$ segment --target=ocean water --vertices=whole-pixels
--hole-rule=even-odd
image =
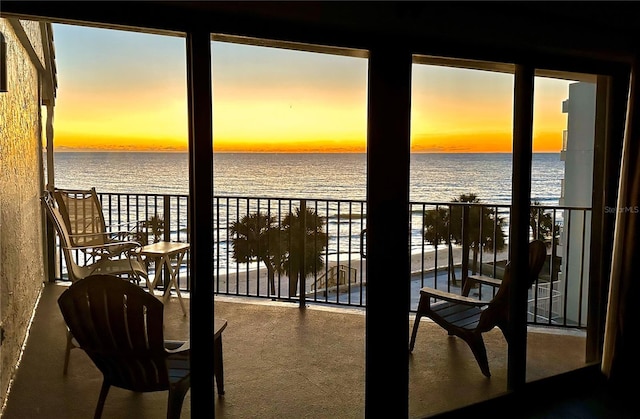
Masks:
[[[364,201],[366,197],[366,154],[267,154],[230,153],[214,155],[214,196],[284,199],[349,200]],[[100,152],[56,152],[54,156],[55,184],[59,188],[79,189],[96,188],[99,193],[159,194],[188,195],[188,158],[186,153]],[[484,203],[495,205],[509,205],[511,198],[511,154],[413,154],[411,158],[410,177],[410,200],[415,203],[438,203],[449,202],[463,194],[474,193]],[[330,210],[319,209],[319,215],[326,217],[329,233],[328,260],[342,260],[354,258],[359,254],[360,233],[365,224],[358,204],[342,206],[340,216],[334,211],[339,204],[332,202]],[[532,165],[532,199],[545,206],[556,206],[560,197],[564,166],[558,154],[534,154]],[[422,207],[418,204],[412,208],[411,253],[420,253],[426,249],[421,235]],[[226,268],[235,263],[228,258],[230,246],[226,229],[220,229],[217,238],[217,247],[223,257],[215,258],[219,266]],[[223,207],[218,214],[218,222],[223,226],[236,219],[236,211],[245,214],[250,209],[240,209],[221,200]],[[499,208],[500,215],[507,215],[509,208]],[[250,268],[236,265],[236,271]],[[505,218],[505,232],[508,232],[508,219]],[[180,224],[186,227],[186,219]]]
[[[283,198],[347,199],[366,200],[366,154],[331,154],[219,153],[214,156],[214,195]],[[54,157],[56,187],[81,189],[95,187],[100,192],[123,193],[188,194],[188,159],[186,153],[140,152],[55,152]],[[448,202],[462,194],[475,193],[482,202],[499,205],[510,204],[512,167],[510,154],[465,153],[461,154],[412,154],[410,172],[410,199],[414,202]],[[558,153],[536,153],[532,162],[532,199],[546,206],[557,205],[560,197],[564,166]]]

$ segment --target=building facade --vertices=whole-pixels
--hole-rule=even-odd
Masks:
[[[565,163],[564,178],[560,205],[568,207],[591,208],[592,204],[593,186],[594,149],[596,106],[596,83],[578,82],[570,84],[568,98],[562,104],[562,111],[567,114],[567,129],[563,134],[563,148],[561,156]],[[558,296],[554,312],[565,313],[567,320],[574,324],[586,325],[587,299],[580,299],[580,295],[587,295],[589,278],[589,258],[581,258],[582,253],[588,254],[591,240],[591,212],[564,210],[564,224],[560,240],[561,244],[559,252],[562,258],[562,266],[558,283],[553,286]],[[567,298],[561,297],[564,289]],[[564,301],[567,307],[561,307]]]
[[[0,20],[0,28],[5,44],[4,62],[2,68],[6,68],[6,91],[0,92],[0,330],[1,334],[0,355],[0,405],[4,405],[11,378],[15,372],[40,291],[46,278],[44,258],[43,212],[39,203],[43,186],[42,137],[43,127],[42,118],[42,106],[53,106],[55,82],[50,24],[14,19],[4,19]]]

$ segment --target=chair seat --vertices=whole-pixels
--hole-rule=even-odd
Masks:
[[[174,384],[179,382],[189,377],[190,373],[190,364],[189,357],[179,356],[169,356],[167,359],[167,363],[168,375],[170,384]]]
[[[108,259],[103,262],[99,261],[93,264],[84,266],[74,266],[78,272],[75,272],[76,277],[84,278],[90,275],[119,275],[132,273],[136,274],[138,278],[147,278],[147,271],[145,266],[137,259]]]
[[[434,303],[430,306],[432,315],[439,317],[447,323],[457,327],[472,330],[476,328],[483,310],[482,308],[477,307],[473,307],[446,301]]]

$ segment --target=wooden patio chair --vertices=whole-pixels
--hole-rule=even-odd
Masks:
[[[57,300],[67,326],[79,344],[103,375],[103,381],[95,412],[95,418],[100,418],[111,386],[138,392],[168,391],[167,418],[179,418],[185,394],[190,387],[190,350],[188,341],[165,341],[163,335],[163,303],[136,285],[110,275],[97,275],[82,279],[72,284]],[[216,335],[220,353],[213,354],[218,366],[216,377],[219,395],[224,394],[221,372],[222,372],[221,334],[226,326],[226,320],[216,320]]]
[[[51,193],[47,191],[42,197],[43,206],[53,224],[60,241],[60,246],[66,265],[69,280],[74,283],[91,275],[108,274],[134,281],[139,284],[141,278],[148,279],[146,264],[135,251],[141,246],[136,242],[123,242],[87,244],[83,246],[74,246],[69,232],[61,214]],[[79,263],[74,254],[86,249],[91,249],[90,253],[95,255],[99,254],[112,256],[116,254],[121,255],[117,258],[109,257],[101,257],[86,264]],[[63,374],[67,373],[70,355],[70,351],[78,346],[71,333],[67,330],[67,342],[64,361]],[[114,246],[118,250],[110,250]]]
[[[508,343],[510,339],[508,327],[509,317],[509,288],[512,281],[517,279],[512,278],[510,266],[508,262],[502,282],[489,277],[485,282],[484,277],[470,276],[467,280],[462,295],[455,294],[427,287],[420,289],[420,298],[409,345],[409,352],[413,351],[420,320],[423,316],[430,318],[447,331],[449,335],[458,336],[468,344],[474,355],[484,376],[491,377],[485,344],[482,337],[482,333],[490,331],[496,326],[500,328]],[[546,258],[546,245],[541,240],[534,240],[529,245],[529,267],[527,277],[521,279],[526,281],[529,288],[538,277]],[[469,297],[470,281],[474,281],[498,287],[494,297],[489,301],[484,301]]]
[[[68,230],[71,246],[82,249],[91,258],[117,257],[126,250],[129,243],[134,242],[140,243],[144,235],[144,223],[137,220],[118,224],[106,225],[103,209],[95,188],[91,188],[87,190],[65,189],[54,188],[53,193],[57,207]],[[123,243],[123,247],[117,246],[100,247],[95,245],[113,244],[114,243]]]
[[[44,207],[52,222],[60,240],[60,246],[66,263],[69,280],[74,282],[93,274],[111,274],[119,276],[124,276],[139,283],[141,277],[146,279],[148,277],[146,265],[136,252],[141,247],[140,243],[133,241],[113,241],[81,239],[71,233],[62,213],[51,192],[46,191],[42,197]],[[81,263],[76,256],[76,252],[85,252],[96,257],[84,260],[88,263]],[[86,238],[93,235],[81,235]]]

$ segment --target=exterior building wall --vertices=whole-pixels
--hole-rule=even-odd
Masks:
[[[7,92],[0,92],[0,325],[4,333],[4,339],[0,347],[0,406],[4,405],[10,381],[14,374],[35,308],[45,279],[42,224],[43,216],[39,199],[43,187],[41,172],[42,162],[39,73],[9,20],[0,18],[0,29],[7,44]],[[39,30],[39,25],[30,22],[23,24],[29,39],[42,39],[34,31]],[[42,57],[42,46],[39,40],[33,47],[38,51],[36,55]]]
[[[38,59],[43,66],[45,65],[44,49],[43,49],[41,29],[41,23],[36,21],[30,21],[22,20],[20,22],[23,29],[28,39],[28,41],[36,55]]]
[[[563,205],[570,207],[591,207],[592,199],[595,126],[596,87],[595,83],[578,82],[569,85],[569,96],[563,105],[563,109],[567,114],[567,136],[564,154],[565,166],[565,173],[563,193]],[[591,214],[588,212],[564,210],[564,230],[561,239],[562,269],[560,290],[566,290],[566,317],[569,322],[580,322],[586,326],[588,298],[580,298],[588,294],[589,257],[581,257],[589,254]]]

